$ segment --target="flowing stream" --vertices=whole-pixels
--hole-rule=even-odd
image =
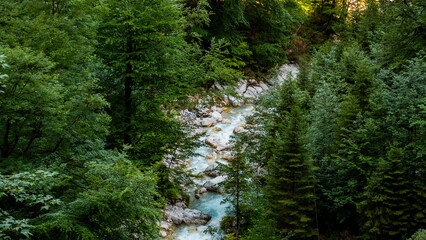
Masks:
[[[185,240],[214,240],[217,236],[218,240],[223,234],[219,232],[213,235],[204,231],[210,227],[213,228],[220,229],[220,222],[225,215],[228,204],[223,204],[224,195],[212,192],[208,192],[200,195],[200,199],[196,199],[192,194],[189,208],[196,209],[211,215],[211,219],[205,226],[192,226],[182,225],[176,228],[174,239]],[[245,123],[245,117],[251,115],[254,110],[254,105],[247,105],[237,108],[232,108],[228,113],[222,113],[222,116],[227,119],[231,120],[231,124],[218,123],[214,126],[209,128],[206,134],[200,139],[204,144],[195,151],[201,155],[193,158],[188,168],[192,170],[194,174],[202,173],[208,166],[216,161],[226,164],[227,162],[221,159],[221,152],[217,153],[217,159],[210,160],[206,160],[206,155],[212,155],[214,149],[204,143],[205,139],[209,136],[217,136],[228,141],[231,140],[233,134],[233,130],[237,127]],[[201,185],[212,178],[205,176],[205,179],[193,179],[196,183]],[[212,131],[213,129],[218,127],[222,130],[218,132]]]
[[[191,200],[189,208],[196,209],[211,215],[211,219],[205,226],[195,226],[181,225],[177,227],[173,235],[173,239],[178,240],[214,240],[223,238],[223,233],[220,232],[211,234],[204,231],[210,228],[220,230],[220,222],[226,214],[226,210],[229,204],[223,204],[222,202],[225,196],[214,192],[209,192],[200,195],[200,199],[196,199],[193,194],[191,196]],[[222,117],[231,120],[231,124],[218,123],[214,126],[209,128],[207,132],[200,140],[204,143],[205,139],[210,136],[216,136],[227,141],[232,140],[233,130],[237,127],[245,124],[245,118],[254,113],[254,105],[246,105],[242,107],[232,108],[228,113],[222,113]],[[195,151],[201,155],[193,158],[190,162],[188,168],[192,170],[194,174],[203,173],[207,167],[216,161],[227,164],[226,160],[221,159],[222,153],[217,151],[217,157],[212,160],[206,160],[206,156],[210,155],[210,159],[214,150],[205,143]],[[273,87],[280,84],[290,76],[296,76],[298,73],[298,66],[295,64],[285,64],[280,67],[277,75],[273,80]],[[211,178],[206,176],[202,179],[193,179],[198,185],[202,185]],[[194,193],[194,189],[188,189],[189,193]],[[220,128],[222,131],[215,131],[214,128]],[[242,89],[248,91],[247,85]],[[242,95],[245,94],[244,91],[238,93]]]

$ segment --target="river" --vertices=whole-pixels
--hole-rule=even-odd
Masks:
[[[199,199],[195,199],[194,194],[191,194],[191,199],[189,208],[196,209],[211,215],[211,219],[205,226],[195,226],[181,225],[176,228],[172,239],[179,240],[212,240],[221,239],[224,235],[220,230],[220,222],[225,215],[226,217],[226,210],[229,205],[221,203],[226,195],[224,195],[212,192],[201,194]],[[230,119],[232,124],[217,123],[215,126],[210,127],[205,135],[200,139],[204,144],[195,151],[201,155],[193,158],[190,162],[188,168],[192,170],[194,174],[203,173],[208,166],[214,163],[215,160],[206,160],[206,156],[212,155],[214,149],[204,143],[205,139],[210,136],[217,136],[227,141],[232,140],[233,130],[237,127],[245,123],[245,118],[250,115],[255,111],[254,105],[246,105],[242,107],[233,108],[228,112],[222,114],[223,118]],[[278,85],[279,85],[291,75],[294,76],[298,74],[298,66],[295,64],[283,64],[280,68],[276,77],[272,79],[274,89]],[[207,176],[201,180],[199,179],[193,179],[198,185],[202,185],[211,178]],[[222,163],[227,164],[227,161],[221,159],[221,152],[217,152],[217,161]],[[210,228],[217,229],[219,232],[213,234],[204,231]],[[188,189],[189,193],[194,193],[194,189]],[[217,132],[213,128],[219,128],[222,130]]]
[[[189,208],[196,209],[206,213],[210,214],[212,218],[207,225],[201,226],[192,226],[182,225],[176,228],[174,239],[185,240],[208,240],[219,239],[224,235],[220,231],[215,234],[205,233],[204,231],[210,227],[212,228],[219,229],[221,220],[226,214],[226,210],[229,204],[223,204],[224,195],[212,192],[209,192],[201,195],[200,199],[196,199],[192,194]],[[196,153],[200,154],[200,156],[194,157],[190,162],[188,169],[192,169],[194,174],[202,173],[214,161],[206,160],[206,155],[211,155],[214,150],[203,141],[209,136],[217,136],[228,141],[232,139],[233,130],[244,123],[247,116],[253,113],[254,109],[254,105],[247,105],[239,108],[233,108],[228,112],[222,114],[223,117],[231,120],[231,124],[227,124],[219,123],[209,128],[207,133],[200,139],[204,144],[196,150]],[[197,179],[193,180],[200,185],[212,178],[205,176],[203,180]],[[221,153],[218,151],[218,161],[225,164],[228,162],[221,159]],[[212,131],[213,129],[218,127],[223,130],[218,132]]]

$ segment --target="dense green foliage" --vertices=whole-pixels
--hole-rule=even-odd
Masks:
[[[222,39],[228,44],[227,49],[228,53],[225,60],[232,66],[239,67],[245,67],[256,74],[263,72],[269,68],[285,61],[289,50],[292,46],[292,40],[294,37],[292,31],[303,22],[305,16],[297,2],[292,0],[264,0],[260,1],[250,0],[243,1],[237,0],[210,0],[207,10],[211,12],[209,16],[210,21],[207,27],[197,26],[194,29],[200,37],[204,46],[214,39]],[[198,3],[203,2],[202,0],[184,0],[188,6],[193,7]]]
[[[356,237],[362,239],[407,239],[425,224],[425,200],[424,196],[425,176],[425,156],[426,136],[424,130],[425,117],[426,75],[424,28],[424,3],[417,1],[365,2],[365,8],[346,7],[344,1],[323,1],[310,3],[306,1],[302,5],[311,12],[309,20],[303,27],[306,35],[312,43],[326,42],[317,46],[310,59],[300,67],[300,73],[296,80],[289,80],[277,91],[264,98],[258,109],[259,113],[252,120],[254,130],[238,141],[248,141],[247,148],[243,150],[251,168],[265,169],[265,174],[252,173],[250,177],[255,185],[249,186],[242,200],[249,206],[242,214],[246,223],[241,226],[242,239],[314,239],[306,233],[318,234],[321,239],[347,239]],[[299,186],[302,190],[296,195],[292,186]],[[420,229],[412,238],[422,236]],[[321,31],[321,36],[315,36],[315,31]]]
[[[272,132],[268,133],[272,136],[267,150],[269,155],[268,164],[268,172],[266,194],[270,211],[269,215],[276,220],[276,229],[285,233],[292,232],[295,239],[305,239],[310,237],[314,232],[309,224],[313,210],[314,194],[313,196],[314,177],[310,160],[306,146],[306,131],[307,129],[306,112],[303,108],[303,94],[297,90],[294,82],[290,81],[282,87],[280,103],[276,110],[277,114],[274,126],[272,126]]]
[[[0,239],[157,239],[162,204],[183,198],[182,185],[188,173],[165,164],[167,159],[174,163],[191,155],[198,136],[189,137],[191,129],[174,118],[179,108],[196,105],[188,102],[188,96],[205,96],[213,84],[232,85],[244,75],[260,77],[279,64],[298,59],[300,54],[306,53],[297,78],[289,80],[262,99],[254,116],[247,120],[250,130],[236,138],[234,160],[222,167],[229,178],[224,185],[228,194],[225,200],[230,203],[229,216],[221,222],[230,239],[332,239],[353,238],[381,240],[406,239],[424,239],[426,222],[426,101],[425,2],[421,0],[392,1],[226,0],[0,0]]]
[[[158,0],[150,1],[89,0],[8,1],[0,1],[0,174],[0,235],[2,239],[154,239],[158,236],[157,222],[160,218],[160,207],[165,199],[173,201],[181,196],[181,183],[186,174],[178,168],[171,169],[162,162],[163,158],[183,159],[190,155],[195,139],[187,136],[189,130],[173,117],[173,108],[185,102],[189,94],[199,94],[214,83],[231,84],[241,76],[243,66],[258,65],[265,69],[283,61],[294,23],[299,22],[296,2],[265,1],[261,6],[255,2],[229,1],[190,1]],[[220,20],[227,22],[224,30]]]

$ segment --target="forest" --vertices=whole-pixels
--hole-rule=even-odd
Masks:
[[[270,91],[252,102],[254,113],[246,117],[244,130],[232,137],[232,160],[216,168],[227,179],[220,184],[227,207],[226,214],[215,229],[209,228],[204,239],[243,240],[356,240],[426,240],[426,17],[425,0],[60,0],[0,0],[0,239],[104,240],[131,239],[190,239],[160,232],[166,206],[189,205],[195,201],[187,187],[196,185],[201,176],[189,171],[184,159],[196,159],[201,137],[207,130],[200,132],[182,119],[182,111],[204,115],[202,108],[220,104],[224,113],[242,98],[233,89],[244,79],[265,83],[274,78],[282,65],[291,63],[298,67],[298,75],[289,74],[281,85],[266,84]]]

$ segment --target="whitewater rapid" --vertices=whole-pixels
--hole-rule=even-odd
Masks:
[[[194,226],[182,225],[177,227],[173,236],[173,239],[186,240],[210,240],[219,239],[224,236],[220,229],[220,222],[225,215],[226,217],[226,211],[230,204],[221,203],[226,195],[211,192],[200,194],[200,199],[196,199],[192,193],[189,208],[196,209],[211,215],[211,219],[205,226]],[[245,118],[253,113],[255,109],[253,105],[247,105],[242,107],[233,108],[228,112],[221,114],[225,118],[231,120],[231,124],[218,123],[214,126],[210,127],[205,135],[200,138],[203,143],[204,144],[194,151],[199,155],[191,160],[188,167],[195,174],[203,173],[208,166],[215,162],[211,160],[206,160],[206,155],[212,155],[214,149],[204,143],[205,139],[210,136],[216,136],[228,141],[232,140],[233,130],[237,127],[245,124]],[[203,179],[194,179],[195,182],[200,185],[211,179],[211,178],[207,176]],[[218,152],[218,158],[216,162],[227,164],[227,161],[221,159],[222,153]],[[204,232],[209,228],[217,229],[218,233],[211,234],[208,232]],[[217,128],[223,129],[221,131],[217,132],[212,129]]]

